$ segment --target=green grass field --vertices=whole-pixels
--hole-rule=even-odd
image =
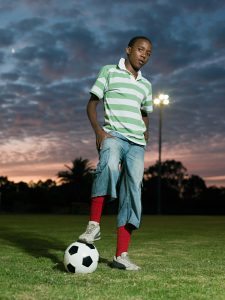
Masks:
[[[102,222],[102,240],[96,243],[101,258],[97,269],[94,273],[79,275],[66,273],[62,263],[64,251],[69,244],[86,228],[87,216],[24,215],[0,215],[0,299],[42,300],[57,299],[69,300],[74,299],[121,299],[144,299],[148,300],[163,299],[189,300],[202,299],[216,300],[225,299],[225,216],[144,216],[141,229],[134,233],[129,252],[131,258],[141,266],[142,270],[138,272],[133,272],[111,269],[108,265],[114,255],[116,243],[116,216],[104,216]]]

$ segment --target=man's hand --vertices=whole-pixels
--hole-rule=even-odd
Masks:
[[[144,133],[144,137],[147,144],[148,142],[149,136],[149,132],[147,131],[145,131]]]
[[[96,147],[98,151],[100,150],[103,142],[106,138],[110,138],[114,137],[112,136],[104,131],[105,130],[100,130],[102,131],[98,131],[96,134]]]
[[[146,131],[144,133],[144,137],[147,144],[149,137],[149,130],[148,132],[149,124],[149,117],[147,113],[148,112],[142,111],[141,112],[143,121],[144,121],[146,127]]]

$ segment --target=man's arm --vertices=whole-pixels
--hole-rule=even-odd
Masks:
[[[144,132],[144,136],[147,144],[149,136],[149,116],[145,111],[141,111],[143,121],[144,121],[146,127],[146,131]]]
[[[99,100],[97,96],[93,94],[91,94],[91,96],[87,105],[87,114],[90,121],[92,127],[96,135],[96,144],[97,150],[100,150],[103,140],[107,137],[112,137],[102,129],[97,119],[97,106],[99,102]]]

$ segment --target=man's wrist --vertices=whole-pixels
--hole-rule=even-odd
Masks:
[[[96,135],[100,135],[105,132],[104,131],[101,127],[100,127],[96,129],[95,128],[95,133]]]

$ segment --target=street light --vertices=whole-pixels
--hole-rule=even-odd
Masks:
[[[169,95],[161,94],[158,97],[153,100],[154,104],[159,107],[159,135],[158,162],[158,186],[157,205],[157,213],[160,214],[161,214],[161,161],[162,143],[162,113],[163,107],[169,104]]]

